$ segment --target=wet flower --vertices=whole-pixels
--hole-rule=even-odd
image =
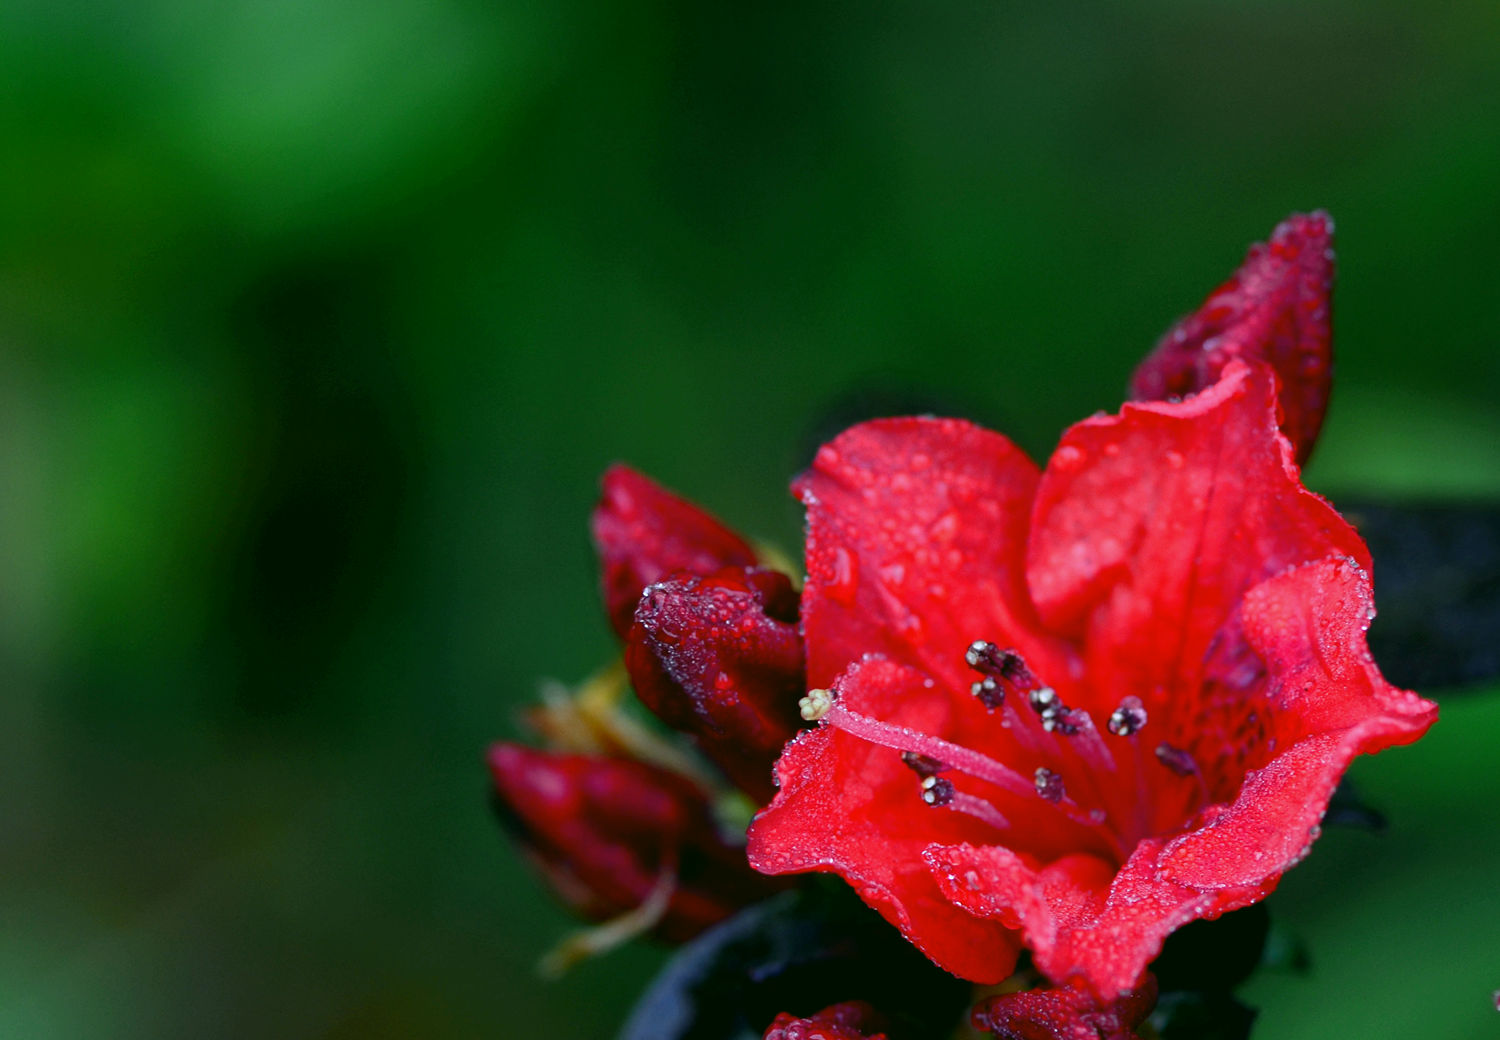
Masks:
[[[1283,309],[1311,315],[1327,305],[1325,277],[1321,297],[1241,286],[1252,300],[1241,324],[1215,325],[1227,356],[1177,389],[1186,399],[1136,403],[1072,426],[1042,472],[1003,437],[961,421],[913,418],[864,423],[826,445],[794,488],[808,510],[807,574],[801,609],[809,688],[801,712],[820,726],[795,738],[776,765],[781,791],[750,828],[750,861],[767,873],[835,871],[942,968],[986,984],[1007,977],[1023,944],[1045,975],[1109,1001],[1134,988],[1172,930],[1258,901],[1308,849],[1334,787],[1353,756],[1418,739],[1436,717],[1435,705],[1385,682],[1366,650],[1365,633],[1373,616],[1367,548],[1329,504],[1303,487],[1291,445],[1280,432],[1277,388],[1298,385],[1286,357],[1327,358],[1326,343],[1280,353],[1281,334],[1326,336],[1326,318],[1288,326]],[[1208,328],[1232,283],[1180,328]],[[1327,232],[1314,223],[1281,238],[1282,254]],[[1316,421],[1293,430],[1305,454]]]
[[[1306,463],[1320,430],[1330,394],[1332,370],[1331,303],[1334,263],[1332,244],[1333,223],[1326,213],[1295,214],[1276,228],[1268,242],[1253,244],[1242,266],[1193,313],[1175,324],[1134,372],[1130,393],[1135,400],[1177,400],[1212,385],[1233,358],[1257,358],[1271,365],[1280,382],[1281,428],[1293,445],[1298,463]]]
[[[746,864],[743,846],[724,839],[702,789],[687,779],[649,764],[622,758],[539,751],[512,744],[496,744],[489,753],[489,765],[502,819],[553,887],[576,912],[591,920],[614,920],[613,930],[585,933],[552,955],[555,969],[614,943],[617,932],[622,939],[648,930],[670,941],[683,941],[771,890]]]
[[[871,1006],[861,1001],[852,1001],[828,1007],[806,1018],[801,1018],[785,1013],[778,1015],[764,1035],[763,1040],[885,1040],[886,1034],[873,1032],[880,1027],[880,1017]]]
[[[674,571],[705,576],[727,567],[753,567],[758,563],[754,549],[742,538],[699,507],[675,495],[627,466],[615,465],[603,475],[601,499],[591,518],[592,535],[600,558],[602,597],[614,630],[622,640],[628,636],[643,589]]]
[[[760,806],[773,796],[772,767],[783,746],[801,727],[797,704],[804,687],[803,648],[797,625],[798,597],[786,576],[776,571],[730,567],[709,575],[677,573],[644,589],[627,642],[626,663],[633,687],[642,702],[671,727],[692,737],[699,749]]]
[[[1137,1040],[1134,1029],[1146,1020],[1156,1002],[1156,984],[1148,973],[1139,988],[1112,1000],[1100,1002],[1086,989],[1074,987],[1040,988],[991,997],[977,1006],[971,1017],[974,1027],[1004,1040]]]
[[[563,942],[543,963],[555,971],[642,933],[680,942],[785,885],[752,871],[745,860],[742,831],[719,818],[738,795],[686,748],[643,725],[624,709],[626,671],[616,666],[571,693],[555,684],[544,688],[542,703],[527,713],[527,722],[548,744],[544,751],[501,742],[488,754],[494,797],[502,819],[561,898],[582,916],[607,923]],[[757,552],[715,518],[624,466],[606,472],[601,501],[592,518],[607,612],[617,633],[626,638],[630,677],[643,703],[671,727],[684,733],[759,805],[770,799],[771,763],[798,723],[796,705],[802,682],[802,647],[796,628],[798,597],[786,575],[757,566]]]

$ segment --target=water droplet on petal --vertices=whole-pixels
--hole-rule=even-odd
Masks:
[[[853,606],[858,587],[858,565],[856,557],[847,549],[841,546],[835,548],[832,555],[832,574],[826,588],[828,595],[837,603],[843,606]]]
[[[1083,466],[1086,459],[1086,453],[1081,449],[1073,445],[1064,445],[1057,450],[1052,458],[1050,467],[1063,472],[1075,471]]]

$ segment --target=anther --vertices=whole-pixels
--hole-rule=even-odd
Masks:
[[[921,798],[927,805],[937,807],[947,806],[953,801],[955,790],[953,783],[946,779],[936,776],[929,776],[921,782]]]
[[[1162,764],[1175,774],[1182,777],[1194,776],[1198,771],[1196,763],[1189,753],[1165,743],[1156,746],[1155,753]]]
[[[924,779],[932,777],[951,768],[945,763],[932,757],[913,751],[901,751],[901,761],[911,770]]]
[[[983,680],[974,682],[971,686],[971,692],[988,710],[993,711],[1003,705],[1005,693],[1003,689],[998,685],[993,677],[987,676]]]
[[[1039,767],[1035,773],[1035,787],[1038,794],[1044,799],[1053,803],[1057,803],[1061,801],[1065,794],[1063,781],[1060,775],[1045,767]]]
[[[1041,711],[1041,719],[1043,727],[1047,732],[1057,732],[1065,736],[1076,736],[1087,720],[1085,715],[1081,710],[1067,708],[1058,704]]]
[[[798,704],[801,717],[805,720],[811,722],[821,720],[833,707],[835,698],[833,692],[827,689],[813,689],[800,699]]]
[[[1050,710],[1062,707],[1055,691],[1049,687],[1041,687],[1030,692],[1029,699],[1030,706],[1040,714],[1045,714]]]
[[[1139,698],[1134,696],[1127,696],[1122,700],[1120,705],[1110,716],[1107,722],[1107,727],[1110,733],[1117,736],[1130,736],[1140,731],[1147,721],[1147,714]]]
[[[975,640],[968,648],[965,654],[965,660],[970,667],[988,673],[999,668],[999,648],[994,644],[984,640]]]
[[[999,648],[996,644],[983,640],[975,640],[967,650],[964,658],[969,666],[988,676],[1023,687],[1036,686],[1036,680],[1020,654],[1013,650]]]

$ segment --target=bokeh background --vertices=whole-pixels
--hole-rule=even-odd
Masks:
[[[839,417],[913,408],[964,413],[1003,430],[1041,457],[1067,422],[1117,403],[1134,360],[1289,211],[1326,206],[1339,225],[1338,387],[1309,483],[1338,498],[1480,500],[1500,497],[1500,7],[1488,0],[1417,4],[1364,0],[1014,4],[482,2],[478,0],[0,0],[0,978],[0,1035],[20,1037],[606,1037],[663,954],[640,945],[543,986],[534,961],[570,924],[492,826],[480,756],[547,676],[576,682],[611,657],[584,524],[602,467],[621,458],[795,553],[800,521],[785,484]],[[1363,793],[1392,818],[1387,835],[1330,832],[1273,899],[1278,918],[1308,943],[1310,975],[1265,975],[1250,987],[1265,1038],[1494,1036],[1500,972],[1500,836],[1493,821],[1500,690],[1438,691],[1445,717],[1424,743],[1358,765]]]

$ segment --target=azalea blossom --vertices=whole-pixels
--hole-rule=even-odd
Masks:
[[[763,1040],[886,1040],[886,1033],[873,1031],[879,1027],[880,1016],[870,1005],[861,1001],[850,1001],[825,1008],[811,1016],[802,1019],[786,1012],[778,1015],[764,1034]]]
[[[1269,364],[1280,379],[1281,428],[1293,445],[1299,464],[1306,463],[1321,428],[1332,385],[1331,298],[1334,268],[1331,220],[1325,212],[1293,215],[1275,229],[1268,242],[1253,245],[1241,267],[1195,311],[1171,327],[1132,376],[1131,397],[1137,400],[1179,399],[1214,384],[1233,358],[1257,358]]]
[[[771,764],[799,724],[797,700],[803,687],[802,648],[796,629],[798,598],[785,574],[760,567],[755,549],[712,516],[623,465],[608,470],[591,524],[600,559],[603,601],[612,626],[627,643],[631,680],[642,702],[671,727],[689,736],[724,771],[722,779],[671,741],[643,727],[623,710],[624,671],[605,672],[573,694],[554,686],[527,720],[549,745],[541,750],[509,742],[493,745],[488,756],[494,799],[502,820],[558,895],[580,915],[606,924],[565,941],[543,963],[557,970],[644,933],[679,943],[785,885],[749,869],[741,837],[723,826],[716,807],[735,783],[760,805],[770,799]]]
[[[1139,1040],[1134,1029],[1145,1021],[1155,1005],[1157,989],[1154,979],[1148,974],[1138,989],[1101,1003],[1087,989],[1068,986],[1027,990],[990,997],[975,1007],[971,1016],[973,1026],[1003,1040]]]
[[[721,836],[708,800],[699,786],[666,770],[626,758],[549,752],[511,744],[496,744],[489,753],[489,764],[503,820],[559,895],[580,915],[593,920],[617,919],[629,913],[624,925],[632,934],[650,930],[670,941],[683,941],[738,909],[768,894],[767,879],[749,871],[742,848]]]
[[[1322,412],[1278,399],[1278,387],[1311,402],[1328,378],[1326,267],[1302,261],[1304,246],[1325,255],[1327,222],[1301,220],[1246,263],[1255,276],[1232,281],[1179,329],[1217,328],[1213,363],[1167,388],[1166,396],[1082,421],[1067,431],[1043,471],[1002,436],[957,419],[895,418],[857,425],[825,446],[793,488],[807,509],[807,578],[800,609],[808,690],[802,714],[820,725],[791,741],[776,766],[780,792],[749,830],[749,860],[765,873],[836,872],[939,966],[976,983],[1008,977],[1023,945],[1046,976],[1110,1001],[1134,990],[1169,932],[1193,919],[1214,917],[1262,899],[1314,841],[1330,795],[1353,756],[1416,740],[1436,718],[1435,705],[1385,682],[1366,649],[1365,632],[1374,616],[1367,547],[1334,508],[1302,485],[1295,454],[1308,452]],[[1313,342],[1279,352],[1267,347],[1303,329]],[[1322,284],[1321,294],[1286,291],[1286,282]]]

